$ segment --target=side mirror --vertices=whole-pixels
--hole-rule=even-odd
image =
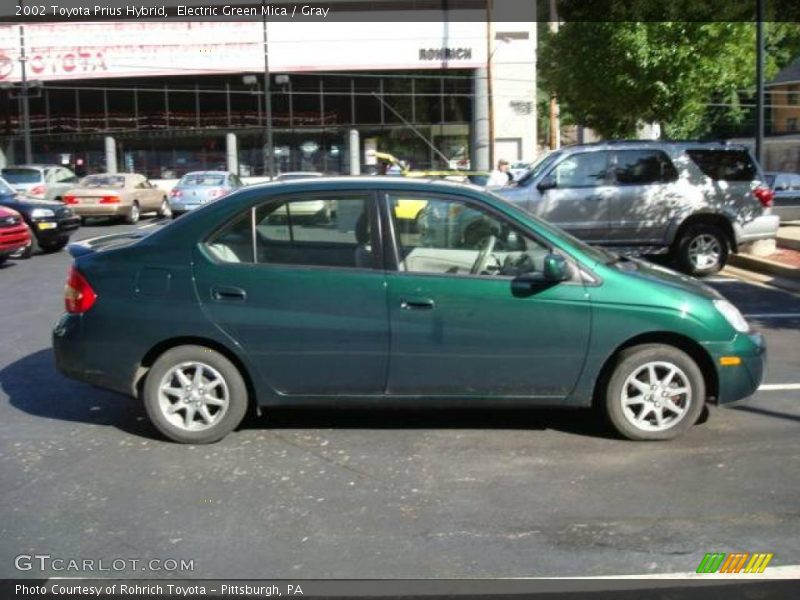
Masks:
[[[566,281],[569,277],[569,268],[567,262],[563,256],[554,253],[550,253],[544,257],[544,268],[543,272],[545,281],[556,283]]]
[[[537,185],[537,189],[541,192],[544,192],[551,189],[555,189],[557,187],[557,183],[555,179],[552,175],[548,175],[541,180]]]

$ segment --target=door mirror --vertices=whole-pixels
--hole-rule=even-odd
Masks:
[[[557,183],[555,177],[551,174],[545,177],[537,184],[537,188],[540,192],[544,192],[551,189],[555,189],[557,187]]]
[[[569,277],[569,268],[567,262],[563,256],[553,253],[548,253],[544,259],[544,268],[543,272],[545,281],[556,283],[566,281]]]

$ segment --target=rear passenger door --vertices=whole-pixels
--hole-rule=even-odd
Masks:
[[[384,390],[388,361],[389,330],[385,271],[382,266],[374,196],[370,193],[344,191],[325,195],[294,195],[267,201],[237,216],[196,250],[195,275],[198,295],[210,320],[240,344],[265,381],[279,394],[306,396],[339,395],[381,395]]]
[[[614,151],[612,158],[611,172],[614,189],[610,202],[611,226],[609,240],[610,244],[629,245],[660,245],[665,243],[667,229],[672,218],[680,209],[683,202],[678,185],[678,172],[667,154],[660,149],[630,149]]]

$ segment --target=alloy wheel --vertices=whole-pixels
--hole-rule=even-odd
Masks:
[[[688,256],[693,266],[698,270],[705,270],[716,266],[720,261],[722,254],[722,248],[720,242],[715,236],[708,234],[700,234],[691,241],[688,250]]]
[[[216,424],[225,416],[230,404],[230,392],[224,377],[214,368],[201,362],[192,361],[179,364],[166,372],[159,385],[158,404],[163,415],[172,425],[187,431],[202,431],[210,428]]]
[[[655,432],[664,431],[674,426],[685,417],[692,403],[692,388],[688,377],[681,368],[671,362],[658,361],[645,363],[630,374],[623,385],[620,399],[625,419],[635,427],[641,430]]]

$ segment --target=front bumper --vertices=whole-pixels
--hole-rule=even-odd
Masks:
[[[767,351],[766,345],[763,335],[759,333],[740,334],[730,342],[705,344],[714,362],[719,386],[717,401],[720,405],[729,404],[748,397],[755,393],[763,381],[766,367]],[[740,364],[733,366],[722,366],[720,360],[723,356],[728,357],[735,356],[741,359]]]
[[[743,224],[736,222],[733,224],[734,232],[737,244],[741,244],[766,239],[772,239],[776,237],[780,223],[780,216],[771,214],[760,216]]]
[[[68,237],[73,232],[79,228],[80,224],[80,217],[76,216],[60,219],[52,218],[48,218],[32,220],[30,224],[31,229],[35,232],[38,240],[45,241],[60,239]]]

